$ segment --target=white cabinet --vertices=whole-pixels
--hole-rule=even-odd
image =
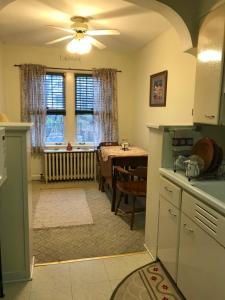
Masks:
[[[195,123],[213,124],[217,124],[221,123],[222,117],[220,114],[222,109],[221,96],[223,76],[224,36],[225,14],[225,5],[223,5],[210,13],[205,19],[201,27],[199,35],[198,48],[196,75],[196,80],[195,97],[193,118]]]
[[[220,300],[225,299],[225,286],[224,282],[225,258],[225,249],[220,245],[202,229],[182,213],[181,223],[180,240],[177,285],[186,298],[188,300]]]
[[[165,178],[161,177],[160,181],[159,204],[158,249],[157,256],[177,284],[178,287],[187,300],[220,300],[225,299],[225,217],[212,208],[178,186]]]
[[[224,271],[225,269],[225,241],[224,236],[225,222],[225,218],[217,212],[188,193],[184,191],[182,193],[182,212],[180,234],[178,268],[177,285],[187,299],[196,300],[202,299],[207,300],[215,299],[216,300],[225,299]]]
[[[160,260],[163,264],[174,280],[176,281],[177,273],[178,246],[179,236],[180,215],[181,195],[181,189],[175,185],[171,182],[162,177],[160,179],[160,200],[159,217],[158,240],[158,248],[157,255]]]
[[[161,196],[160,197],[159,222],[158,241],[158,257],[172,277],[176,282],[177,272],[177,268],[178,248],[179,230],[180,214],[180,210],[174,206],[166,200]]]

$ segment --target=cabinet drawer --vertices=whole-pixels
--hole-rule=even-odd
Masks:
[[[225,228],[225,217],[223,216],[207,205],[186,192],[183,191],[182,196],[182,211],[187,215],[197,224],[204,230],[212,237],[216,239],[221,245],[225,247],[225,234],[224,236]]]
[[[181,204],[181,188],[177,186],[168,180],[163,177],[161,177],[160,180],[160,195],[177,207],[180,208]]]

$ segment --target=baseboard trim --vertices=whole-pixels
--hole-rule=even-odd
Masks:
[[[30,277],[32,278],[30,278],[32,281],[34,271],[35,263],[35,256],[32,257],[31,268],[31,272],[30,270],[31,276]]]
[[[144,242],[144,246],[146,250],[151,257],[154,262],[156,259],[152,254],[145,243]]]
[[[30,274],[25,271],[20,271],[22,272],[7,272],[3,273],[3,281],[4,283],[21,282],[30,281],[31,279]]]
[[[40,175],[32,175],[31,177],[32,181],[40,181],[41,177]]]

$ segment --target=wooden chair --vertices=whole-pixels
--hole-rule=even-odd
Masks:
[[[103,193],[104,191],[104,185],[107,180],[110,184],[111,182],[112,173],[111,170],[110,165],[109,165],[105,162],[102,160],[101,151],[101,147],[114,146],[119,146],[118,142],[101,142],[97,147],[96,153],[97,161],[97,169],[99,185],[99,191],[100,189]]]
[[[103,142],[99,143],[99,145],[97,147],[97,149],[100,149],[101,147],[114,146],[119,146],[119,143],[117,142]]]
[[[132,203],[131,206],[131,210],[127,210],[123,212],[131,214],[130,227],[131,231],[133,228],[135,216],[136,213],[143,212],[145,211],[145,206],[143,207],[137,207],[137,197],[146,198],[147,178],[147,167],[138,167],[132,170],[128,170],[128,171],[120,167],[116,167],[115,169],[116,181],[116,188],[119,193],[120,193],[119,198],[116,205],[115,214],[117,214],[119,209],[120,209],[120,206],[123,196],[128,197],[130,198]]]

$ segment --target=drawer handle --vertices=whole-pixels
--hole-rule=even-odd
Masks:
[[[177,217],[177,213],[176,215],[172,210],[173,209],[168,209],[168,213],[169,212],[171,216],[176,217]]]
[[[171,190],[166,186],[163,188],[168,192],[172,193],[174,191]]]
[[[183,228],[184,226],[184,229],[191,233],[194,233],[194,230],[185,223],[184,222]]]
[[[205,117],[209,119],[214,119],[215,117],[215,115],[209,115],[205,114]]]

